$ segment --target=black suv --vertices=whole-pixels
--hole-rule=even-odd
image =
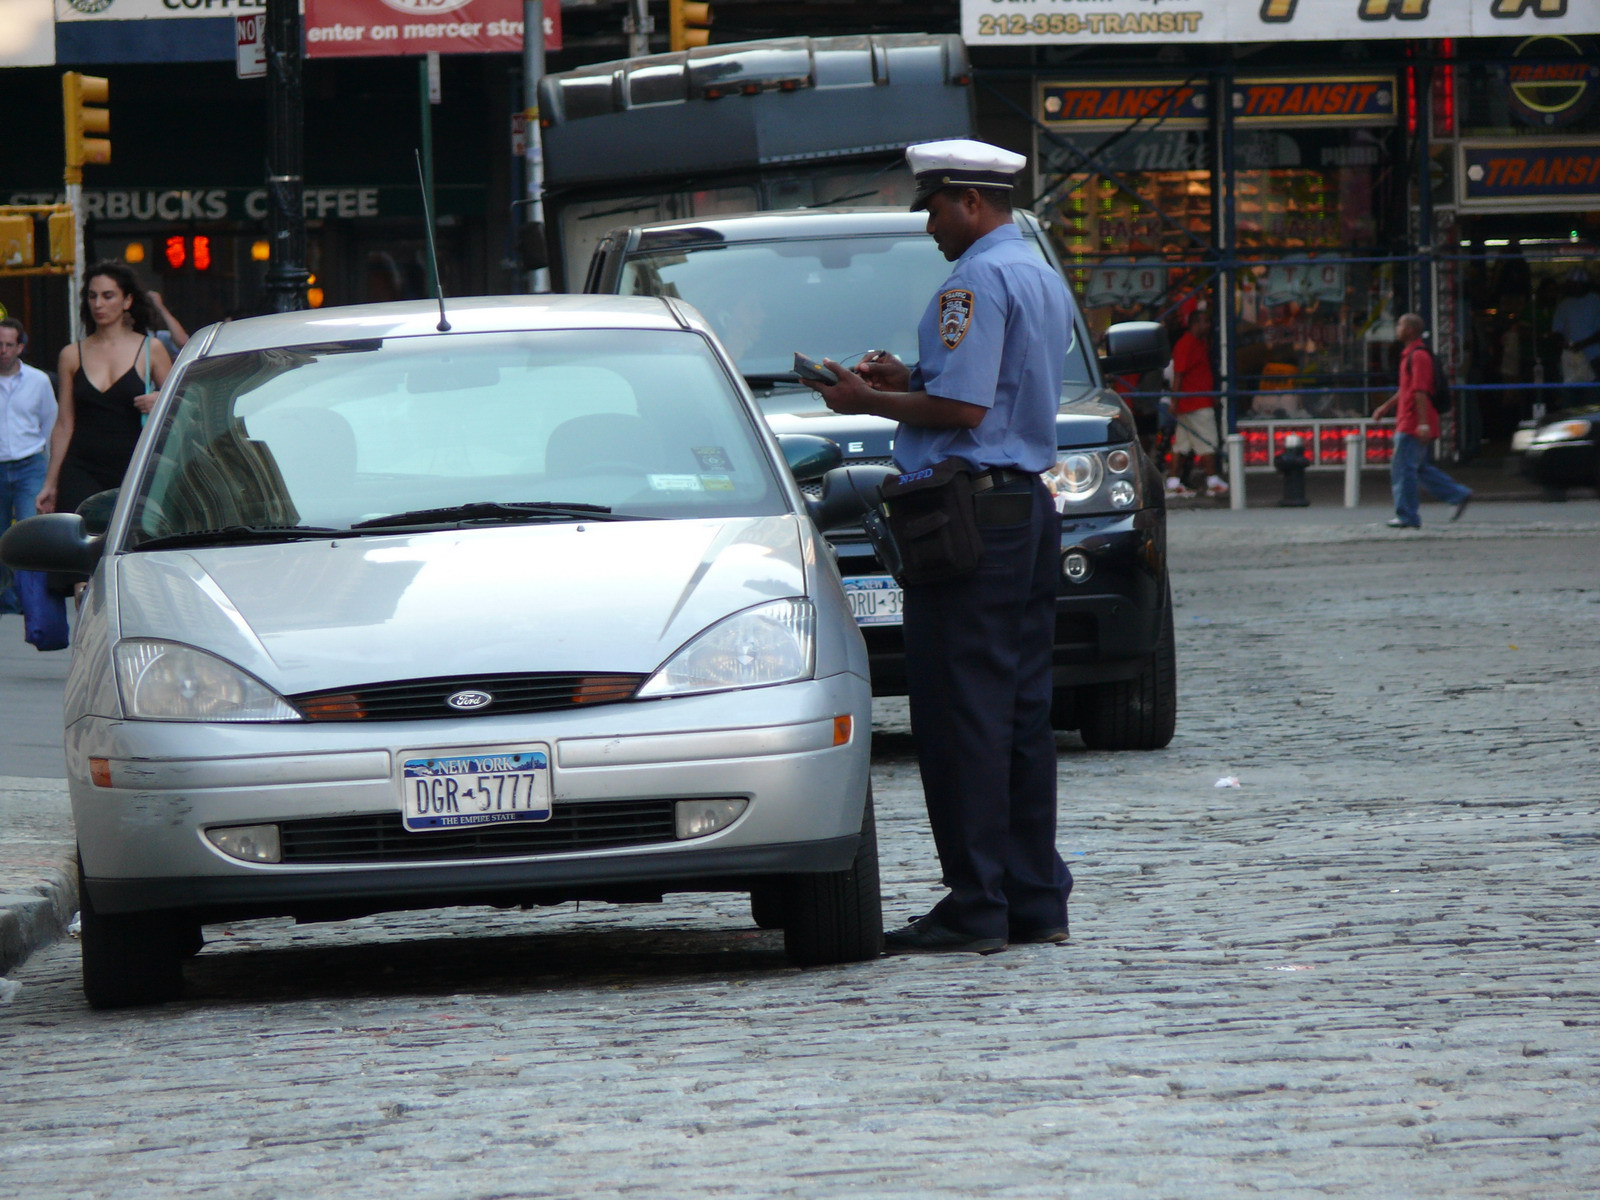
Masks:
[[[647,224],[614,230],[602,240],[588,268],[585,292],[679,297],[702,311],[731,354],[775,433],[820,435],[839,443],[847,465],[892,465],[893,423],[876,417],[834,415],[792,373],[794,351],[850,364],[870,350],[887,349],[909,363],[917,359],[916,327],[923,308],[951,269],[927,234],[923,215],[890,209],[826,209],[765,212]],[[1175,724],[1175,660],[1162,479],[1136,439],[1132,416],[1101,375],[1164,366],[1167,346],[1159,326],[1140,322],[1110,328],[1103,362],[1092,352],[1081,316],[1076,316],[1058,421],[1058,465],[1045,476],[1061,513],[1062,582],[1056,620],[1054,725],[1079,731],[1089,747],[1105,749],[1154,749],[1169,744]],[[891,695],[905,691],[899,588],[880,565],[859,527],[830,531],[845,585],[870,653],[874,694]],[[1017,227],[1039,254],[1061,269],[1042,228],[1031,214],[1017,212]],[[818,499],[823,485],[801,478],[809,496]],[[830,486],[847,486],[849,475],[827,478]]]

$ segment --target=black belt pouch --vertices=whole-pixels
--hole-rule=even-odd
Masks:
[[[936,583],[961,578],[977,571],[984,549],[976,524],[974,474],[966,460],[949,457],[931,467],[890,478],[882,486],[883,516],[899,552],[900,570],[892,572],[902,585]]]

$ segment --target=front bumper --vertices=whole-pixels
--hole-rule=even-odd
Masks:
[[[1525,475],[1544,486],[1554,488],[1600,486],[1600,454],[1593,439],[1574,439],[1560,442],[1530,443],[1522,458],[1522,470]]]
[[[1080,582],[1060,578],[1053,660],[1056,687],[1063,687],[1135,677],[1157,644],[1167,592],[1167,553],[1164,509],[1149,508],[1130,513],[1062,517],[1061,552],[1081,551],[1092,567],[1089,576]],[[866,625],[862,629],[869,656],[874,695],[897,695],[905,693],[904,641],[900,625]],[[884,571],[870,546],[856,529],[830,535],[842,577],[883,575]]]
[[[314,724],[206,725],[83,718],[67,730],[69,784],[87,888],[101,913],[179,908],[212,920],[226,916],[341,915],[469,902],[540,903],[576,898],[643,897],[669,890],[719,890],[763,874],[845,869],[854,853],[870,773],[870,697],[865,679],[842,673],[827,679],[723,694],[453,722],[361,722]],[[398,763],[402,752],[534,744],[550,746],[552,809],[562,813],[633,800],[665,808],[685,799],[734,798],[749,802],[730,826],[706,836],[677,841],[670,829],[647,843],[571,849],[552,844],[526,853],[424,857],[431,834],[397,831],[376,840],[377,850],[342,861],[247,862],[227,856],[205,837],[210,827],[266,824],[297,830],[333,819],[397,826],[401,803]],[[90,776],[90,758],[109,759],[111,787],[98,786]],[[835,745],[835,719],[851,717],[849,741]]]

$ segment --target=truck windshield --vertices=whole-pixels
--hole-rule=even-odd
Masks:
[[[917,325],[927,302],[952,269],[928,236],[898,234],[714,244],[638,254],[626,262],[618,290],[623,294],[671,296],[689,302],[705,316],[745,376],[754,380],[782,376],[791,372],[796,350],[818,359],[825,356],[850,365],[869,350],[887,349],[908,363],[918,360]],[[1091,383],[1090,368],[1076,338],[1068,356],[1066,381],[1074,385]]]

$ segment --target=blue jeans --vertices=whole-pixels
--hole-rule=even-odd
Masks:
[[[1431,462],[1431,443],[1413,435],[1396,432],[1391,467],[1391,484],[1396,515],[1406,525],[1420,525],[1419,484],[1444,503],[1454,505],[1462,503],[1472,495],[1472,490],[1457,482]]]
[[[45,450],[24,459],[0,461],[0,534],[13,523],[35,514],[35,501],[47,474],[48,456]],[[0,564],[0,614],[21,612],[10,569]]]

